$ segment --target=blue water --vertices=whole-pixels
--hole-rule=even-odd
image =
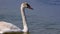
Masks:
[[[32,0],[27,0],[27,2],[29,2],[34,9],[35,10],[31,10],[27,9],[25,10],[26,12],[27,22],[30,34],[60,34],[60,0],[34,0],[30,1]],[[0,4],[0,21],[4,21],[9,22],[21,28],[22,29],[23,28],[22,25],[22,21],[20,11],[20,7],[19,9],[21,2],[25,1],[23,0],[22,1],[20,0],[17,1],[15,0],[16,1],[10,0],[9,1],[7,0],[6,1],[0,0],[1,1]],[[11,1],[12,1],[12,2],[11,3]]]

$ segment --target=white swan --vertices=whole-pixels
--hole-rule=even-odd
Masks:
[[[26,32],[28,31],[28,27],[27,27],[25,14],[24,9],[27,8],[32,9],[28,3],[26,2],[25,2],[21,4],[21,13],[23,25],[23,30],[22,30],[18,27],[10,23],[4,21],[0,21],[0,33],[9,32],[13,32],[11,31],[15,32],[19,31]]]

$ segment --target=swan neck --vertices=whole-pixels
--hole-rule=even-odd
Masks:
[[[22,7],[21,8],[21,13],[23,25],[23,30],[21,31],[26,32],[28,31],[28,28],[26,22],[26,18],[24,9],[26,8]]]

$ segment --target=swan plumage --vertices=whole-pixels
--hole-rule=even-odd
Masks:
[[[30,5],[26,2],[25,2],[21,4],[21,13],[23,25],[23,30],[22,30],[18,27],[15,25],[14,25],[11,23],[3,21],[0,21],[0,33],[9,32],[14,31],[15,32],[20,31],[27,32],[28,30],[28,28],[26,22],[26,18],[24,10],[26,8],[32,9]]]
[[[11,23],[6,22],[4,21],[0,21],[0,33],[11,31],[21,31],[21,29],[20,28],[16,26]]]

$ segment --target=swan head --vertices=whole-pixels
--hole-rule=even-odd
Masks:
[[[26,2],[25,2],[21,4],[21,7],[25,8],[34,9]]]

